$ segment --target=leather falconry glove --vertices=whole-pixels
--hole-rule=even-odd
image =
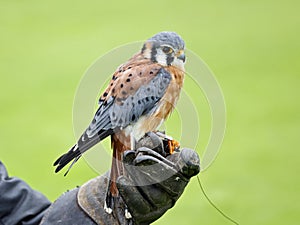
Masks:
[[[196,152],[190,149],[183,148],[182,150],[177,149],[173,154],[170,154],[170,138],[159,132],[146,134],[136,145],[136,150],[129,150],[124,152],[125,174],[117,179],[117,186],[121,197],[115,198],[114,201],[112,214],[106,213],[104,209],[107,188],[109,180],[109,173],[104,174],[89,181],[79,188],[74,189],[64,194],[52,204],[41,224],[46,225],[61,223],[74,225],[78,224],[93,225],[134,225],[132,224],[143,225],[150,224],[162,216],[168,209],[172,208],[183,192],[191,177],[196,175],[200,172],[199,158]],[[128,212],[131,214],[132,218],[128,219]]]

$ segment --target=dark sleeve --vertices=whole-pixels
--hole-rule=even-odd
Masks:
[[[55,225],[59,224],[68,225],[97,225],[79,206],[77,202],[77,195],[79,188],[77,188],[63,194],[49,207],[44,216],[40,225]]]
[[[30,186],[20,179],[8,176],[5,166],[4,166],[0,160],[0,225],[35,225],[39,224],[43,216],[45,211],[50,205],[50,201],[41,193],[30,188]]]

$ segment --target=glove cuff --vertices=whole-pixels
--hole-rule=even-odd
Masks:
[[[104,218],[103,216],[105,213],[103,208],[107,184],[108,179],[104,176],[100,176],[93,179],[89,181],[82,186],[80,188],[77,195],[77,200],[78,204],[83,211],[92,219],[98,224],[105,224],[104,221],[107,221],[108,218]]]
[[[105,225],[103,224],[111,225],[115,225],[128,224],[124,216],[125,214],[124,208],[124,203],[120,197],[116,197],[114,200],[113,210],[112,214],[106,213],[104,209],[104,203],[106,198],[106,194],[109,180],[109,173],[97,177],[89,181],[82,186],[80,188],[78,192],[77,198],[78,204],[83,211],[96,223],[100,225]]]

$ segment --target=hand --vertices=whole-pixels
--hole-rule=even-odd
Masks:
[[[116,198],[112,214],[106,213],[103,207],[105,200],[109,174],[92,179],[81,187],[77,195],[77,202],[82,211],[98,224],[107,224],[111,225],[128,224],[149,224],[163,215],[168,209],[172,208],[183,192],[191,177],[199,173],[200,169],[199,162],[199,158],[196,152],[190,149],[183,149],[172,154],[169,153],[168,144],[170,140],[161,134],[149,133],[139,141],[136,145],[137,150],[131,150],[124,152],[123,158],[125,165],[126,175],[122,176],[117,179],[117,186],[121,197]],[[70,208],[75,204],[71,200],[68,205],[67,195],[64,200],[60,201],[62,206],[57,206],[57,212],[52,213],[56,220],[60,219],[59,213],[67,216],[71,218],[79,217],[80,213],[75,211],[71,213]],[[125,218],[127,208],[133,219]]]
[[[153,133],[151,133],[142,139],[138,146],[145,146],[139,148],[135,151],[131,150],[125,152],[124,155],[125,168],[129,176],[122,176],[118,178],[117,183],[119,191],[133,218],[134,224],[148,224],[156,220],[164,214],[168,209],[172,208],[183,192],[191,177],[197,175],[200,170],[199,158],[196,152],[190,149],[184,148],[180,152],[176,152],[169,156],[164,146],[165,146],[161,138]],[[166,158],[161,155],[168,155]]]

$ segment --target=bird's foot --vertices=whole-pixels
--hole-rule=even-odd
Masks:
[[[108,190],[104,204],[104,209],[106,213],[111,214],[112,214],[115,202],[116,201],[118,200],[115,198],[119,198],[121,196],[114,197]],[[124,202],[124,209],[125,207],[124,214],[125,218],[128,220],[132,219],[132,216],[128,209],[127,205]]]
[[[171,154],[175,153],[173,152],[177,150],[180,148],[180,143],[178,141],[174,140],[168,140],[168,144],[169,152]]]
[[[178,151],[180,147],[180,143],[172,138],[172,137],[165,134],[165,132],[157,131],[154,133],[156,134],[161,138],[163,142],[165,147],[165,151],[170,154],[172,154],[176,151]]]
[[[114,198],[110,192],[111,191],[107,191],[106,197],[104,205],[104,209],[106,213],[111,214],[113,210],[112,211],[114,203]]]
[[[128,209],[127,205],[125,205],[125,218],[128,219],[132,219],[132,216]]]

